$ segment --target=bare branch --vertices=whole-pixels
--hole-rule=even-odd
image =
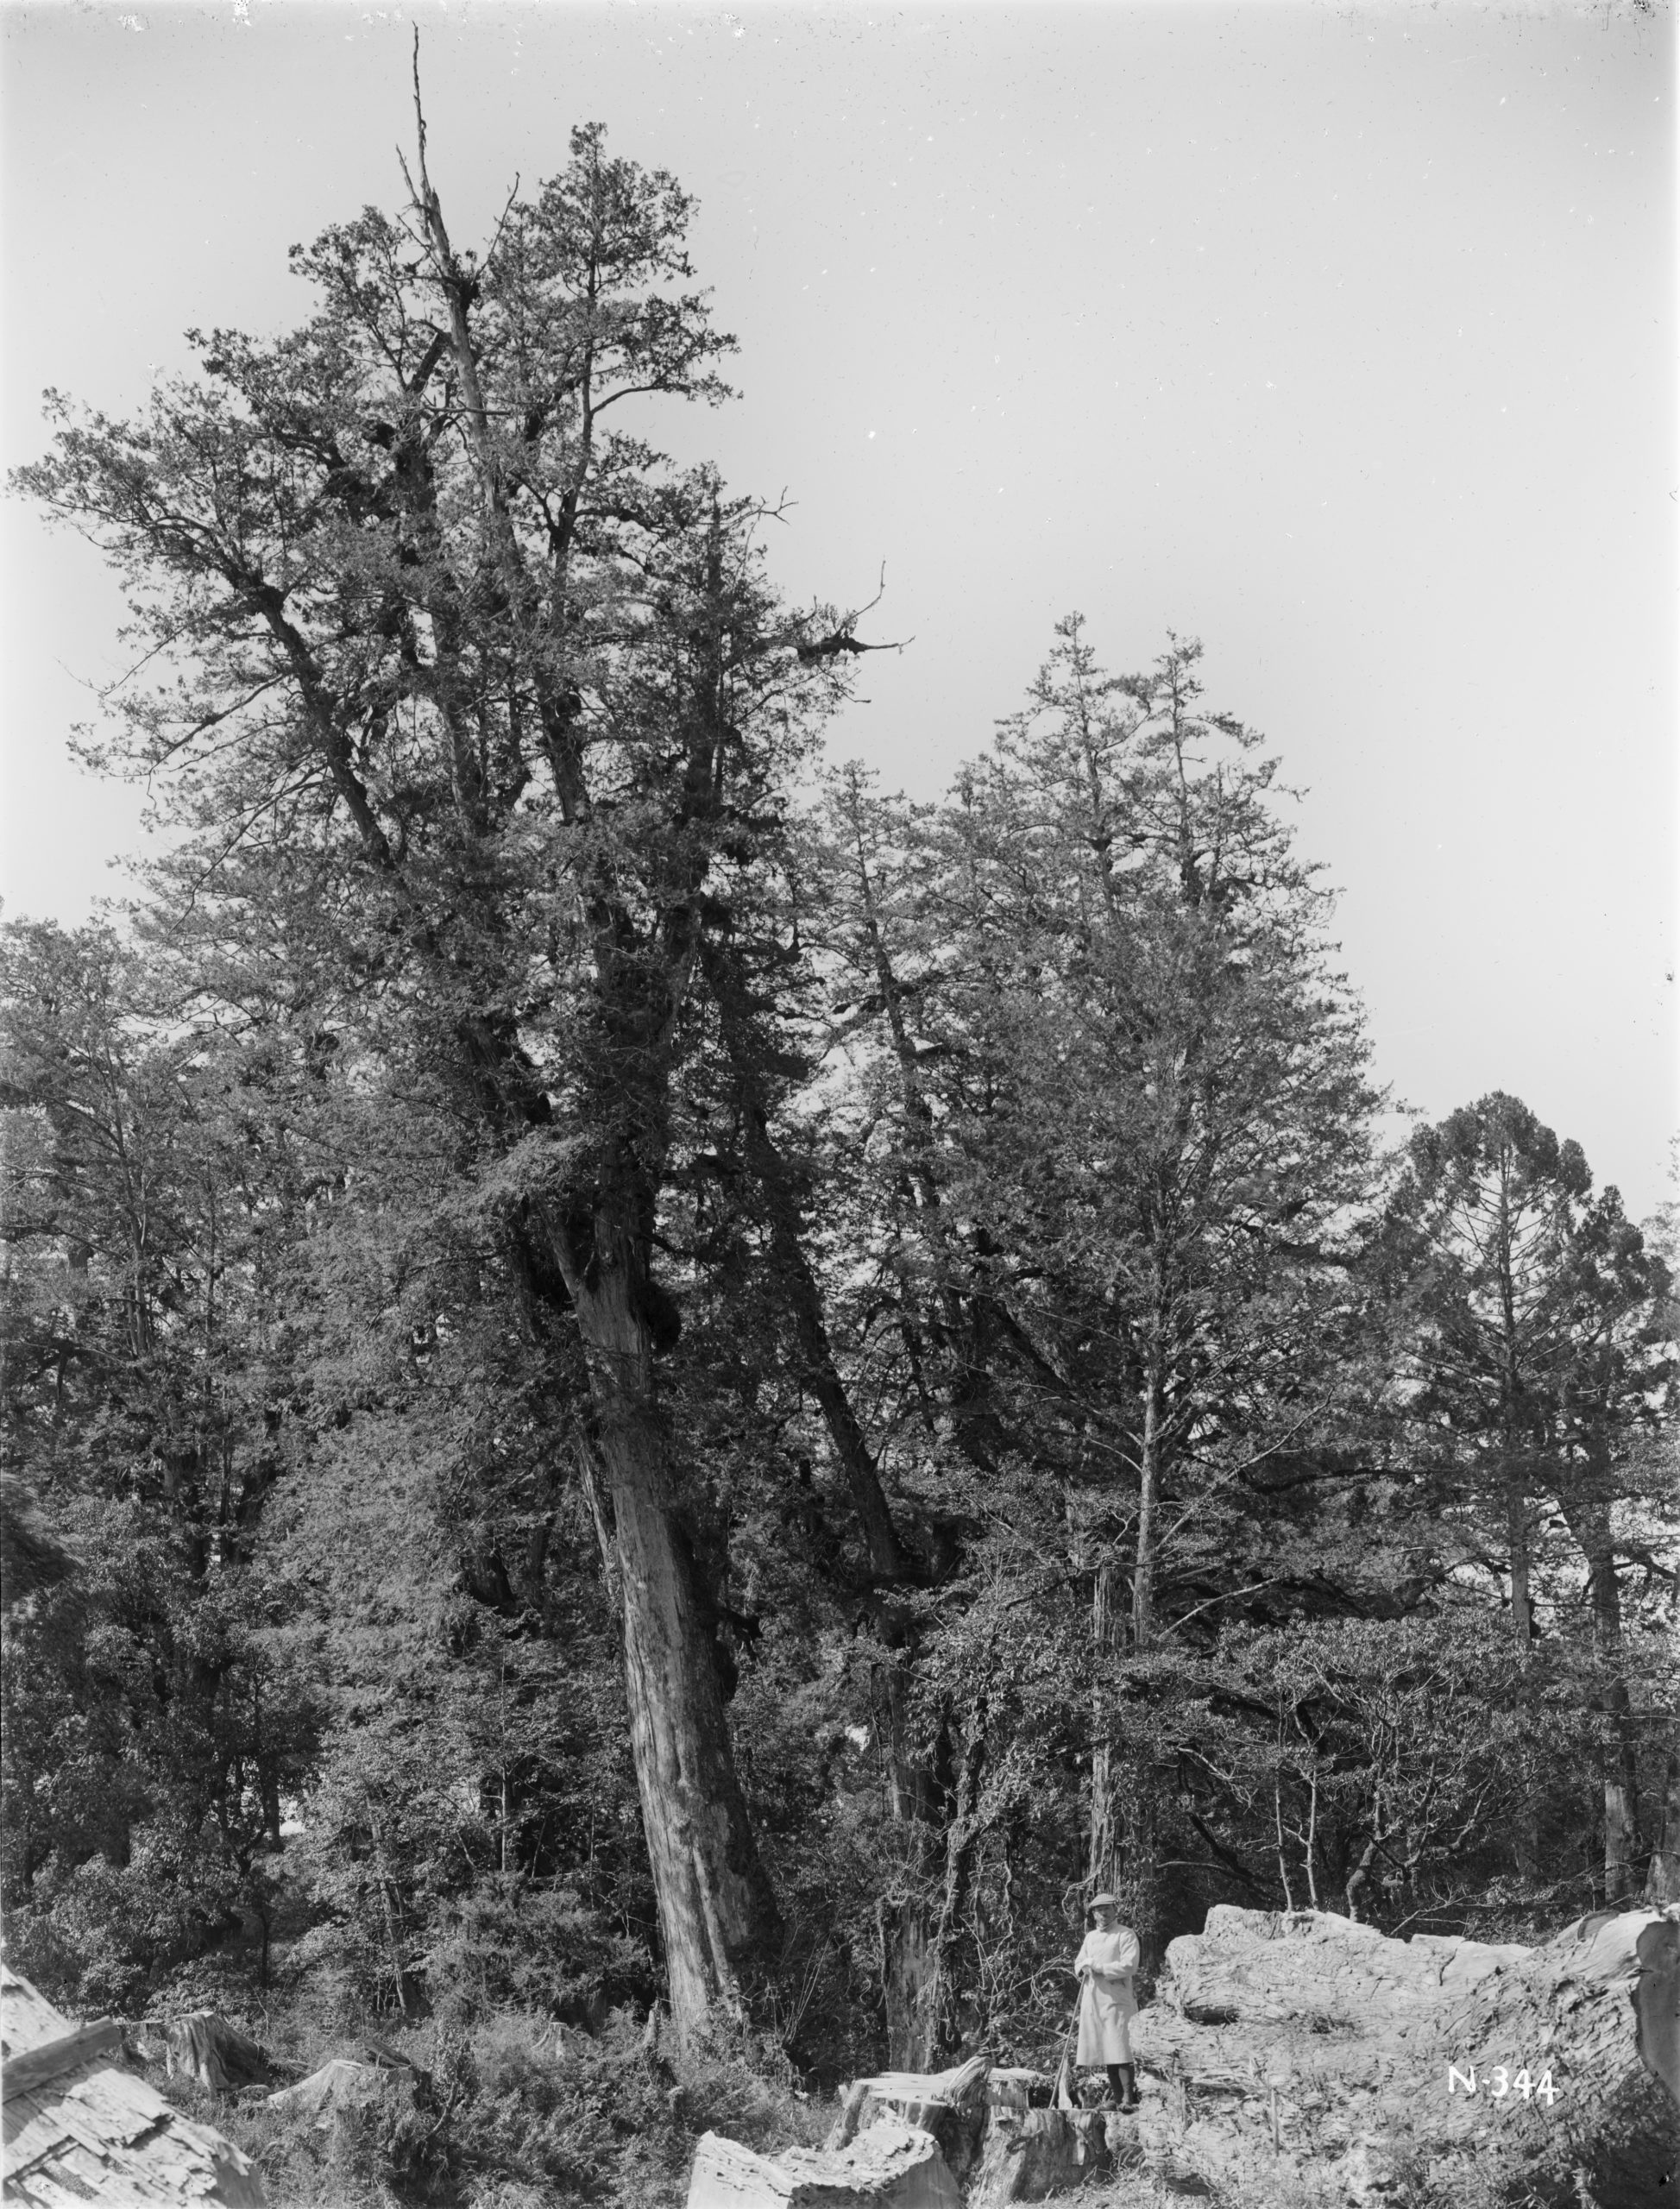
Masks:
[[[520,180],[519,173],[516,173],[513,186],[485,255],[485,264],[488,267],[494,255],[509,216],[517,199]]]
[[[877,595],[867,604],[844,615],[832,634],[816,640],[794,637],[796,650],[800,661],[809,664],[845,653],[855,654],[884,650],[902,651],[915,641],[915,638],[868,645],[857,639],[854,631],[859,621],[878,604],[884,593],[884,561],[881,568]],[[815,614],[803,617],[804,622],[813,619]]]

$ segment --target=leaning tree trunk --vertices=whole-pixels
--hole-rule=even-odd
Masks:
[[[692,1560],[674,1514],[664,1425],[656,1394],[651,1349],[639,1293],[643,1268],[633,1226],[608,1203],[596,1209],[594,1254],[585,1265],[565,1231],[556,1231],[556,1252],[571,1292],[589,1365],[600,1462],[610,1492],[632,1750],[666,1960],[671,2013],[680,2043],[691,2047],[703,2038],[715,2009],[742,2017],[741,1968],[773,1943],[780,1930],[776,1899],[760,1861],[733,1758],[719,1674],[697,1599]]]
[[[771,1262],[791,1318],[799,1356],[799,1376],[816,1399],[864,1539],[871,1578],[879,1583],[900,1583],[915,1577],[915,1563],[899,1534],[876,1462],[836,1364],[819,1286],[802,1241],[798,1195],[790,1172],[771,1135],[763,1067],[764,1039],[754,1031],[746,977],[724,947],[702,941],[700,955],[719,1016],[722,1036],[737,1079],[746,1162],[761,1191],[770,1219]]]

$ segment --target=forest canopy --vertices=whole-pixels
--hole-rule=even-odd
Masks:
[[[148,779],[173,833],[128,914],[79,930],[15,920],[1,937],[7,1550],[3,1872],[9,1958],[65,2003],[131,2013],[183,1999],[431,2031],[461,2073],[498,2018],[553,2021],[610,2045],[664,2005],[684,2061],[727,2044],[808,2082],[1054,2042],[1085,1897],[1112,1888],[1152,1969],[1213,1902],[1336,1909],[1383,1928],[1520,1937],[1638,1894],[1680,1899],[1680,1743],[1675,1695],[1674,1303],[1662,1224],[1642,1229],[1535,1111],[1496,1092],[1394,1144],[1322,880],[1296,850],[1280,765],[1258,733],[1205,700],[1195,640],[1171,635],[1131,674],[1079,614],[1022,647],[1039,671],[938,804],[910,805],[822,752],[875,614],[779,599],[763,548],[769,507],[648,442],[670,402],[721,404],[731,350],[688,261],[689,199],[583,128],[560,175],[508,205],[481,255],[454,242],[420,143],[406,206],[364,212],[293,253],[311,310],[280,338],[196,332],[199,366],[121,421],[51,394],[52,450],[15,487],[99,546],[128,587],[133,668],[84,742],[98,765]],[[497,2150],[529,2177],[585,2186],[579,2134],[506,2125]]]

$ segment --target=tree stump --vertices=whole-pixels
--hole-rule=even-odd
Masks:
[[[1049,2074],[1026,2067],[993,2067],[986,2083],[986,2099],[991,2108],[1020,2113],[1032,2108],[1049,2108],[1054,2085]]]
[[[987,2115],[988,2060],[981,2055],[941,2074],[885,2073],[855,2081],[845,2091],[840,2112],[824,2144],[826,2152],[840,2151],[885,2120],[922,2130],[934,2137],[952,2175],[961,2184],[979,2162]]]
[[[168,2075],[188,2077],[214,2093],[233,2093],[250,2085],[271,2085],[270,2067],[265,2051],[217,2012],[192,2011],[160,2026]]]
[[[416,2106],[420,2075],[411,2065],[388,2066],[337,2057],[295,2085],[269,2094],[264,2105],[280,2113],[312,2118],[318,2130],[326,2130],[338,2116],[347,2111],[366,2112],[377,2109],[411,2110]]]
[[[1110,2143],[1108,2122],[1102,2111],[992,2109],[978,2178],[970,2196],[969,2209],[1004,2209],[1004,2205],[1040,2201],[1076,2190],[1090,2177],[1111,2171],[1117,2159]]]
[[[792,2149],[771,2160],[714,2133],[704,2134],[697,2148],[686,2209],[962,2209],[960,2191],[932,2135],[886,2117],[840,2150]]]

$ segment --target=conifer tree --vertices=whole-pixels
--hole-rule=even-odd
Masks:
[[[683,244],[691,205],[669,175],[609,157],[598,126],[576,131],[568,168],[530,198],[512,198],[482,257],[454,243],[431,176],[417,82],[418,164],[400,215],[368,211],[293,255],[319,304],[298,330],[271,343],[221,330],[201,340],[202,375],[161,385],[145,418],[123,424],[53,399],[56,447],[20,484],[103,548],[131,587],[136,658],[167,677],[119,689],[113,758],[171,779],[179,815],[200,833],[187,868],[195,902],[265,900],[312,853],[323,887],[305,960],[313,980],[336,967],[343,1019],[428,1036],[474,1121],[478,1172],[532,1292],[569,1317],[588,1371],[584,1442],[605,1487],[637,1765],[675,2017],[689,2036],[716,2005],[739,2010],[741,1976],[773,1943],[778,1917],[737,1780],[687,1510],[691,1478],[661,1395],[660,1363],[681,1333],[680,1302],[656,1268],[656,1223],[671,1173],[677,1071],[703,1040],[708,946],[727,941],[779,866],[785,787],[859,645],[846,619],[785,614],[761,579],[752,505],[727,500],[713,475],[672,470],[614,411],[658,396],[716,402],[729,339],[714,330]]]

